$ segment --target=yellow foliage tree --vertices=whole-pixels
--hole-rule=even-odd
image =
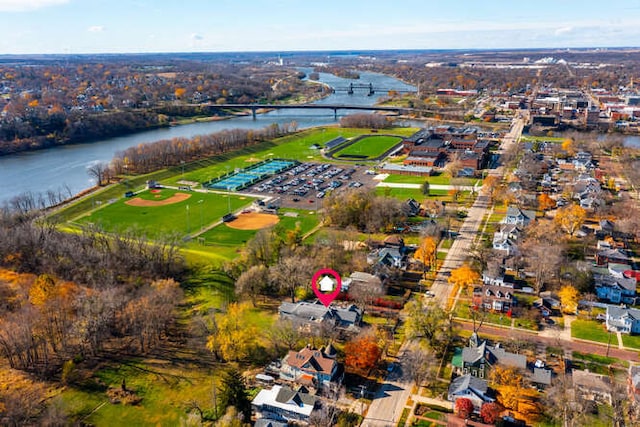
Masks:
[[[554,220],[561,228],[572,236],[581,226],[586,218],[586,212],[583,208],[576,204],[571,204],[559,209],[555,216]]]
[[[32,286],[29,291],[29,300],[33,305],[40,306],[44,305],[55,293],[55,280],[50,275],[45,274],[38,276],[38,277]]]
[[[579,292],[574,286],[570,285],[564,285],[558,293],[560,300],[563,312],[570,314],[574,314],[577,312],[578,304]]]
[[[422,240],[419,246],[414,255],[414,258],[419,261],[423,264],[423,275],[435,265],[437,252],[437,244],[434,238],[430,236],[425,236]]]
[[[573,139],[569,138],[563,140],[562,145],[562,150],[566,152],[570,156],[575,154],[575,151],[573,143],[574,143]]]
[[[208,337],[207,348],[215,354],[220,356],[226,360],[239,361],[246,358],[256,341],[257,332],[255,327],[251,326],[248,321],[249,305],[245,303],[233,303],[228,306],[227,312],[215,318],[215,324],[213,333]]]
[[[477,283],[481,276],[466,263],[460,267],[451,271],[451,274],[448,280],[448,282],[453,284],[458,287],[471,286]]]

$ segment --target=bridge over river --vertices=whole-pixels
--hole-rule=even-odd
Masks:
[[[411,108],[392,106],[375,106],[355,105],[333,104],[255,104],[251,103],[243,104],[222,104],[208,103],[206,104],[195,104],[198,106],[213,109],[241,109],[243,110],[250,109],[254,119],[256,118],[257,110],[264,109],[272,110],[283,109],[328,109],[333,110],[335,119],[337,119],[337,114],[338,110],[352,110],[396,112],[399,115],[417,110]]]

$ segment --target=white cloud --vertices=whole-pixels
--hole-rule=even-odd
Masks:
[[[192,33],[190,37],[192,41],[199,41],[204,39],[205,38],[201,35],[196,33]]]
[[[69,0],[0,0],[0,11],[5,12],[19,12],[32,10],[39,9],[45,7],[56,5],[64,4],[69,2]]]
[[[574,28],[575,27],[570,26],[566,26],[566,27],[559,28],[555,30],[554,34],[557,36],[559,36],[567,34],[573,32]]]
[[[100,25],[93,25],[95,26],[90,26],[87,30],[88,32],[97,33],[105,31],[105,27]]]

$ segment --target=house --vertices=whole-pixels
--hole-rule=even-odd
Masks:
[[[635,303],[637,281],[635,277],[628,278],[621,275],[619,277],[612,275],[606,275],[594,274],[595,288],[597,297],[600,299],[607,300],[612,303],[618,304],[620,303],[631,304]]]
[[[504,268],[500,268],[500,273],[492,273],[487,270],[483,271],[482,278],[483,284],[487,285],[504,287],[505,288],[514,289],[515,285],[515,278],[513,274],[507,274]]]
[[[535,385],[539,389],[544,389],[551,385],[553,371],[544,367],[533,367],[533,374],[530,378],[531,383]]]
[[[609,377],[605,375],[596,374],[588,371],[577,370],[573,369],[572,374],[573,385],[576,392],[583,396],[586,400],[596,401],[611,404],[611,381]]]
[[[286,386],[274,385],[270,390],[264,389],[260,391],[252,401],[252,407],[256,412],[262,425],[266,426],[271,425],[276,426],[282,424],[269,424],[270,420],[277,422],[302,421],[307,421],[318,405],[319,400],[305,392],[300,391],[296,391]],[[255,425],[259,425],[257,421]]]
[[[528,225],[531,221],[534,221],[536,216],[535,211],[527,210],[523,210],[517,207],[513,206],[509,206],[505,217],[502,222],[506,224],[512,224],[517,225],[524,226]]]
[[[595,258],[596,264],[600,266],[605,265],[609,263],[631,264],[631,258],[628,256],[626,251],[622,249],[603,249],[596,252]]]
[[[561,302],[557,296],[548,292],[540,293],[541,298],[537,300],[533,303],[533,306],[539,309],[544,317],[559,315],[561,307]]]
[[[640,403],[640,365],[630,365],[627,379],[629,396],[630,400]]]
[[[353,272],[344,282],[348,283],[347,284],[347,289],[352,287],[365,288],[371,290],[375,293],[381,293],[384,291],[384,287],[382,281],[378,276],[363,272]],[[386,248],[381,251],[383,251],[389,248]]]
[[[481,287],[474,288],[472,302],[474,307],[481,307],[486,310],[505,313],[509,313],[513,306],[517,305],[517,300],[513,295],[513,289],[507,288],[507,287],[487,285],[486,284]]]
[[[410,198],[405,201],[404,206],[409,217],[410,216],[416,216],[420,212],[421,206],[420,208],[420,203],[418,202],[414,199]]]
[[[336,328],[344,330],[352,330],[356,331],[360,325],[362,320],[362,310],[353,304],[346,307],[338,307],[334,306],[326,307],[318,301],[312,303],[303,301],[296,303],[283,302],[279,308],[279,314],[281,319],[288,319],[301,329],[312,332],[325,328],[330,329]]]
[[[284,380],[292,381],[303,385],[312,386],[319,389],[336,385],[342,382],[343,373],[342,369],[333,356],[325,349],[318,350],[311,348],[309,345],[298,352],[291,351],[283,358],[280,370],[280,378]]]
[[[492,246],[493,250],[503,252],[506,256],[510,256],[516,254],[518,250],[517,246],[513,240],[505,236],[498,232],[497,231],[494,235]]]
[[[506,351],[497,344],[495,347],[489,346],[485,340],[480,344],[476,345],[477,337],[472,336],[470,342],[470,346],[462,349],[461,370],[463,375],[469,374],[475,377],[486,378],[489,370],[494,365],[499,364],[517,368],[524,371],[526,368],[526,356],[512,353]],[[459,366],[457,370],[460,371]]]
[[[451,381],[448,391],[448,400],[454,403],[460,398],[467,398],[471,400],[474,406],[474,412],[478,413],[484,403],[495,402],[495,393],[489,388],[486,380],[478,378],[467,373],[466,375],[460,376]]]
[[[628,308],[624,306],[607,305],[605,317],[605,324],[608,331],[625,333],[630,334],[640,333],[640,309]]]
[[[383,247],[383,248],[374,250],[367,255],[367,260],[368,264],[373,265],[375,270],[376,267],[405,268],[407,264],[406,257],[400,249],[393,247]]]

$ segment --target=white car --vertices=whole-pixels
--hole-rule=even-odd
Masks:
[[[431,298],[435,297],[436,296],[435,293],[429,290],[428,290],[425,292],[425,296]]]

